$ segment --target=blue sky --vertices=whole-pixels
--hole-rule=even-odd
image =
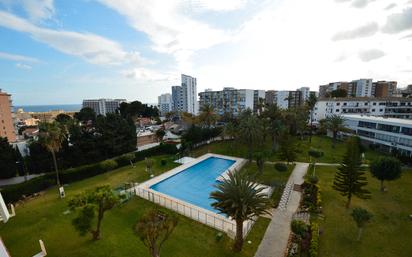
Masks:
[[[170,92],[170,86],[178,84],[181,72],[198,77],[198,92],[208,88],[219,89],[225,86],[241,88],[287,90],[307,85],[316,90],[320,84],[335,81],[365,78],[397,80],[402,87],[412,83],[412,1],[408,0],[305,0],[134,0],[75,0],[71,1],[35,0],[0,0],[0,88],[12,94],[15,105],[80,103],[84,98],[123,98],[153,103],[160,93]]]

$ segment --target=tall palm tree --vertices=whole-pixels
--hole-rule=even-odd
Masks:
[[[333,135],[332,147],[335,149],[337,136],[340,131],[344,131],[345,129],[344,122],[345,120],[343,116],[334,114],[332,115],[327,117],[324,122],[325,128],[331,131],[332,131]]]
[[[242,142],[247,146],[248,150],[248,155],[249,161],[252,161],[253,149],[256,147],[262,146],[263,142],[263,133],[260,119],[250,113],[246,113],[248,114],[241,114],[241,118],[239,126],[239,134],[241,141]]]
[[[313,115],[315,104],[316,106],[317,99],[316,95],[311,93],[309,96],[309,97],[306,102],[306,104],[310,112],[310,133],[309,142],[311,143],[313,131]]]
[[[62,144],[66,137],[66,132],[64,126],[62,126],[57,122],[48,123],[46,122],[40,122],[39,125],[39,136],[38,140],[40,144],[44,146],[52,155],[55,170],[56,174],[56,182],[59,188],[61,187],[57,162],[56,158],[56,154],[61,150]]]
[[[281,111],[277,106],[276,104],[270,104],[272,105],[268,105],[263,114],[263,117],[269,121],[269,134],[271,135],[272,147],[272,151],[276,151],[277,147],[277,142],[284,129],[284,127],[282,119]]]
[[[235,220],[236,224],[236,231],[235,242],[233,247],[234,251],[241,251],[243,244],[243,223],[246,221],[263,214],[269,214],[270,202],[266,194],[262,193],[263,188],[257,186],[259,185],[248,178],[246,173],[236,172],[237,171],[228,173],[228,179],[224,179],[223,182],[216,185],[217,190],[211,193],[210,198],[217,201],[211,205],[220,212],[225,214]]]
[[[209,104],[205,104],[200,108],[200,112],[199,117],[200,122],[208,127],[210,127],[216,123],[219,117],[216,113],[214,108],[213,106]]]
[[[225,126],[223,130],[223,133],[224,137],[228,137],[232,145],[233,140],[237,135],[237,129],[234,123],[232,122],[228,122]],[[233,149],[233,145],[230,146],[232,146],[231,149]]]
[[[182,120],[189,126],[191,126],[198,123],[198,117],[197,117],[194,115],[190,113],[186,112],[182,112],[181,115]]]

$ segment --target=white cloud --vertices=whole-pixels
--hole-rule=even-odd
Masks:
[[[22,7],[26,13],[30,20],[37,22],[39,21],[51,19],[54,15],[55,14],[54,1],[52,0],[0,0],[0,4],[6,5],[5,6],[9,9],[18,6]]]
[[[412,8],[406,8],[408,9],[404,9],[401,13],[395,13],[388,16],[386,23],[383,28],[383,32],[388,33],[398,33],[403,31],[412,29]]]
[[[352,2],[352,6],[358,8],[362,8],[366,7],[369,3],[376,1],[374,0],[355,0]]]
[[[129,78],[142,81],[161,81],[172,82],[177,80],[177,79],[173,73],[167,72],[160,72],[156,70],[145,68],[134,68],[132,69],[126,70],[121,73],[128,78]]]
[[[190,2],[183,2],[179,0],[170,0],[166,1],[160,0],[153,0],[149,1],[139,0],[99,0],[106,6],[113,9],[126,17],[133,28],[139,31],[145,32],[153,43],[153,49],[159,52],[174,55],[178,62],[178,69],[190,69],[189,59],[195,51],[208,48],[230,40],[231,36],[228,32],[212,27],[205,23],[195,20],[184,14],[185,4]],[[232,1],[224,2],[211,1],[207,7],[213,9],[232,9],[240,5],[234,3],[243,1]],[[202,2],[205,3],[209,1],[200,1],[200,7]]]
[[[200,8],[202,8],[214,11],[229,11],[238,10],[244,8],[247,2],[247,0],[196,0],[198,1],[194,1],[195,7],[196,5]]]
[[[340,32],[334,35],[332,39],[336,41],[341,40],[346,40],[359,38],[373,36],[378,30],[378,25],[375,21],[370,23],[366,24],[355,29]]]
[[[25,70],[30,70],[33,68],[29,65],[21,63],[17,63],[16,66],[17,68]]]
[[[2,52],[0,52],[0,59],[2,59],[14,61],[28,62],[35,63],[39,62],[39,60],[35,58],[26,56],[13,54]]]
[[[138,62],[142,59],[137,52],[131,53],[125,52],[118,43],[97,35],[89,33],[81,33],[70,31],[46,29],[32,24],[28,21],[6,12],[0,11],[0,26],[21,32],[28,33],[33,39],[46,44],[55,49],[66,54],[77,56],[93,64],[116,65],[133,62],[134,63]]]
[[[376,49],[371,49],[367,50],[363,50],[359,52],[359,58],[364,62],[368,62],[377,59],[381,58],[386,55],[385,54],[382,50]]]
[[[55,12],[55,10],[53,0],[21,0],[21,3],[23,7],[28,14],[31,20],[37,21],[41,20],[50,19],[52,18]]]

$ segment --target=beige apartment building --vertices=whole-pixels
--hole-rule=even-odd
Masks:
[[[7,94],[6,92],[2,92],[0,88],[0,137],[7,137],[9,142],[14,142],[16,141],[16,137],[13,119],[12,112],[11,95]]]

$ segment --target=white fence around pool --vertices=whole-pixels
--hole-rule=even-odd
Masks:
[[[137,195],[145,199],[177,212],[178,213],[199,222],[214,228],[223,232],[227,233],[229,237],[234,238],[236,230],[236,225],[235,221],[213,212],[179,200],[173,198],[169,196],[153,190],[140,187],[136,186],[134,190]],[[243,223],[243,233],[244,237],[246,237],[255,221],[253,220],[249,220]]]

